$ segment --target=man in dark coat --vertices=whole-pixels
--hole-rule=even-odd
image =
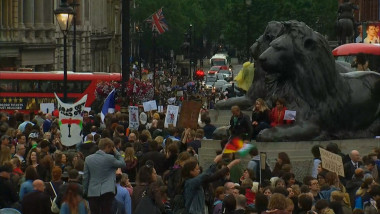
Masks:
[[[46,193],[44,192],[45,186],[43,181],[38,179],[34,181],[33,182],[34,191],[27,194],[23,197],[22,202],[22,213],[25,214],[51,214],[51,205],[50,196]]]
[[[356,150],[352,150],[349,156],[350,156],[351,161],[348,162],[344,164],[345,182],[349,181],[352,179],[356,169],[361,167],[362,166],[362,162],[360,160],[361,158],[359,152]]]
[[[250,140],[251,138],[252,128],[251,121],[248,115],[243,114],[238,106],[232,106],[231,109],[232,116],[230,120],[230,127],[231,137],[239,137],[243,139],[244,140]]]

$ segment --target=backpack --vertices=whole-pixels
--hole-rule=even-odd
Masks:
[[[362,197],[361,196],[357,196],[355,199],[354,209],[359,209],[363,210],[363,206]]]
[[[167,183],[168,195],[170,199],[173,199],[176,195],[177,192],[179,192],[179,188],[182,188],[178,185],[181,181],[181,168],[172,168],[169,172],[168,176],[167,177]]]
[[[185,198],[183,194],[176,194],[172,202],[173,212],[173,214],[188,214],[188,213],[185,206]]]
[[[142,197],[133,213],[136,214],[144,214],[148,213],[155,214],[161,214],[161,213],[160,209],[156,206],[155,202],[148,194],[148,186],[144,192],[143,191]]]

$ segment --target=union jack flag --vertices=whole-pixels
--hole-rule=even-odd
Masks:
[[[151,22],[152,26],[152,31],[156,31],[160,34],[161,34],[169,30],[168,25],[166,22],[163,12],[162,8],[161,7],[158,11],[153,14],[151,14],[153,15],[146,20],[149,22]]]

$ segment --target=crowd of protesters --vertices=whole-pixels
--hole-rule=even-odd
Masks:
[[[333,213],[340,214],[376,214],[380,205],[379,166],[380,149],[361,157],[358,151],[353,150],[348,154],[342,154],[337,145],[333,143],[328,144],[325,149],[343,157],[345,177],[340,177],[336,174],[322,169],[318,145],[310,149],[314,157],[312,170],[301,180],[296,180],[290,157],[284,152],[279,153],[274,167],[261,163],[259,150],[255,146],[250,152],[251,158],[248,164],[244,164],[232,154],[223,154],[222,150],[229,139],[220,140],[220,151],[216,151],[213,165],[202,169],[198,161],[202,140],[211,137],[215,129],[206,113],[201,117],[204,124],[196,129],[182,129],[172,126],[164,128],[164,113],[150,113],[148,119],[148,124],[142,125],[136,130],[129,130],[128,125],[128,115],[118,112],[106,115],[105,122],[101,123],[100,116],[90,112],[83,112],[83,143],[70,147],[64,146],[61,137],[58,120],[50,114],[39,112],[35,115],[24,114],[17,112],[11,115],[1,112],[0,117],[0,207],[1,211],[14,209],[22,213],[134,213],[187,213],[196,214],[211,213],[215,214],[230,213],[301,214],[308,213],[329,214]],[[252,131],[251,122],[234,106],[232,112],[232,135],[245,134]],[[247,127],[240,121],[244,119],[248,120]]]

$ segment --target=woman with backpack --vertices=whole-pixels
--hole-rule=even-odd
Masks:
[[[205,196],[203,188],[203,185],[211,182],[227,174],[232,167],[240,163],[240,159],[236,159],[232,161],[225,167],[217,171],[216,170],[216,164],[220,162],[222,158],[222,154],[215,156],[214,163],[206,172],[200,173],[201,171],[198,163],[196,159],[191,159],[185,163],[182,169],[182,178],[183,192],[186,212],[190,214],[205,214]]]

